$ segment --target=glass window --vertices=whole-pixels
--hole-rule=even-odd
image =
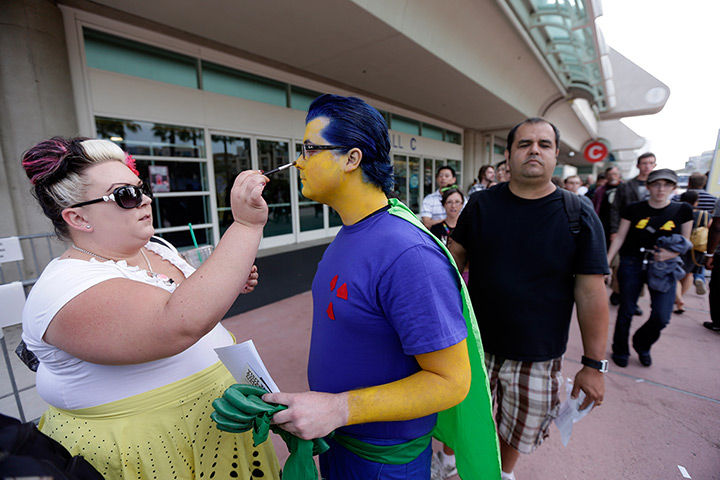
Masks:
[[[395,155],[393,158],[393,167],[395,179],[395,183],[394,192],[398,199],[400,199],[403,203],[407,204],[407,198],[408,194],[407,187],[407,159],[405,156]]]
[[[272,175],[272,181],[266,185],[263,195],[268,205],[269,215],[264,231],[264,236],[268,237],[292,233],[291,203],[290,190],[290,173],[288,168]],[[289,163],[289,147],[287,142],[264,140],[257,140],[258,160],[258,169],[267,171],[283,165]]]
[[[86,60],[88,67],[110,71],[191,88],[198,88],[197,79],[197,62],[194,58],[126,39],[84,28],[84,37]]]
[[[304,232],[313,230],[324,229],[324,213],[323,205],[319,203],[307,198],[302,195],[302,183],[298,174],[297,178],[298,206],[300,231]],[[300,144],[296,144],[295,153],[296,157],[301,155]]]
[[[433,163],[433,159],[428,158],[424,158],[423,161],[423,193],[422,191],[423,198],[434,191],[435,173],[435,169]]]
[[[100,117],[95,117],[97,138],[108,139],[120,145],[124,150],[133,155],[175,157],[200,158],[205,157],[204,134],[202,129],[182,126]]]
[[[422,126],[422,136],[424,137],[442,141],[444,140],[444,135],[443,137],[444,130],[438,127],[423,123]]]
[[[167,192],[190,191],[208,191],[209,187],[206,163],[197,162],[179,162],[141,159],[136,159],[136,165],[140,178],[149,180],[155,194]],[[164,167],[166,174],[166,179],[168,183],[164,188],[161,188],[163,180],[155,181],[156,175],[164,169],[155,167]]]
[[[179,231],[159,233],[157,235],[168,241],[180,251],[195,247],[189,229],[186,231]],[[212,245],[214,244],[212,232],[212,228],[195,228],[194,226],[193,231],[198,245]]]
[[[221,236],[234,221],[230,204],[230,194],[235,178],[242,171],[252,169],[250,139],[230,136],[212,135],[212,152],[215,176],[216,196],[220,232]]]
[[[445,141],[451,143],[459,145],[462,145],[462,135],[459,133],[447,130],[445,132]]]
[[[318,97],[323,94],[311,90],[303,89],[299,87],[291,86],[291,102],[290,106],[291,108],[303,111],[307,111],[311,103],[314,99]]]
[[[342,220],[340,216],[334,209],[330,208],[329,209],[329,226],[332,227],[342,226],[343,225]]]
[[[447,160],[447,165],[451,167],[455,170],[456,174],[456,178],[457,180],[456,184],[461,187],[463,185],[462,178],[462,163],[461,161],[453,160]],[[462,192],[465,193],[467,192]]]
[[[414,135],[419,135],[420,131],[420,122],[404,117],[397,115],[392,115],[390,128],[393,130]]]
[[[187,195],[185,196],[155,196],[153,203],[153,217],[154,227],[158,229],[182,226],[187,227],[189,223],[196,225],[210,223],[209,195]],[[191,238],[188,227],[186,234],[191,241]]]
[[[226,67],[203,61],[202,66],[203,89],[212,92],[280,106],[287,107],[288,88],[286,84]]]
[[[408,162],[409,177],[408,180],[408,191],[409,193],[408,206],[413,212],[418,213],[420,212],[420,201],[419,197],[420,193],[420,159],[416,157],[409,157]]]

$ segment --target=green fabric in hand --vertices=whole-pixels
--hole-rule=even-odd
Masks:
[[[272,415],[287,408],[283,405],[265,403],[261,397],[268,391],[251,385],[235,384],[226,389],[222,397],[214,400],[212,405],[215,410],[210,417],[215,421],[218,429],[233,433],[240,433],[252,430],[253,440],[255,447],[266,441],[270,430],[279,435],[287,445],[290,454],[283,468],[283,480],[317,480],[318,474],[315,463],[312,457],[328,450],[329,446],[322,438],[310,440],[304,440],[290,433],[271,423]]]

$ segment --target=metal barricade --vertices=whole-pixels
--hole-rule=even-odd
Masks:
[[[3,317],[0,323],[0,328],[5,327],[7,331],[0,331],[0,342],[4,356],[7,375],[0,375],[0,407],[12,416],[18,417],[22,420],[33,419],[36,423],[46,405],[34,390],[35,383],[34,374],[16,358],[13,351],[18,342],[21,330],[18,324],[21,320],[16,308],[12,310],[9,300],[3,297],[3,303],[9,303],[0,307],[0,313]],[[52,232],[5,238],[0,238],[0,291],[12,290],[12,285],[18,285],[26,296],[48,263],[63,252],[66,248]],[[9,334],[12,339],[5,348],[5,333]],[[17,412],[10,411],[17,407]]]

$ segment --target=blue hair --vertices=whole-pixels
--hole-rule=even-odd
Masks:
[[[362,152],[361,168],[364,180],[377,186],[387,195],[392,193],[394,185],[394,178],[390,155],[390,144],[387,125],[382,115],[374,108],[360,98],[325,94],[315,99],[310,105],[306,119],[306,124],[319,117],[325,117],[329,119],[329,123],[322,132],[322,136],[331,144],[348,146],[354,148],[359,148]]]

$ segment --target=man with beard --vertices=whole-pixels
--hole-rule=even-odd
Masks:
[[[471,262],[469,289],[473,305],[483,307],[476,315],[483,342],[491,392],[498,403],[496,421],[500,444],[503,479],[514,479],[513,469],[521,453],[531,453],[543,442],[561,404],[558,395],[561,376],[562,357],[566,350],[573,307],[577,303],[577,316],[584,346],[583,367],[575,376],[572,397],[577,398],[581,390],[587,395],[580,408],[602,404],[605,389],[603,374],[607,368],[605,357],[608,323],[608,310],[603,276],[608,273],[602,227],[591,205],[579,201],[574,195],[555,186],[551,180],[559,152],[559,133],[556,127],[543,118],[530,118],[517,125],[509,132],[505,154],[511,174],[509,183],[500,184],[473,195],[461,215],[452,236],[450,250],[461,272],[467,262]],[[579,209],[579,216],[572,218],[566,207],[573,204]]]

